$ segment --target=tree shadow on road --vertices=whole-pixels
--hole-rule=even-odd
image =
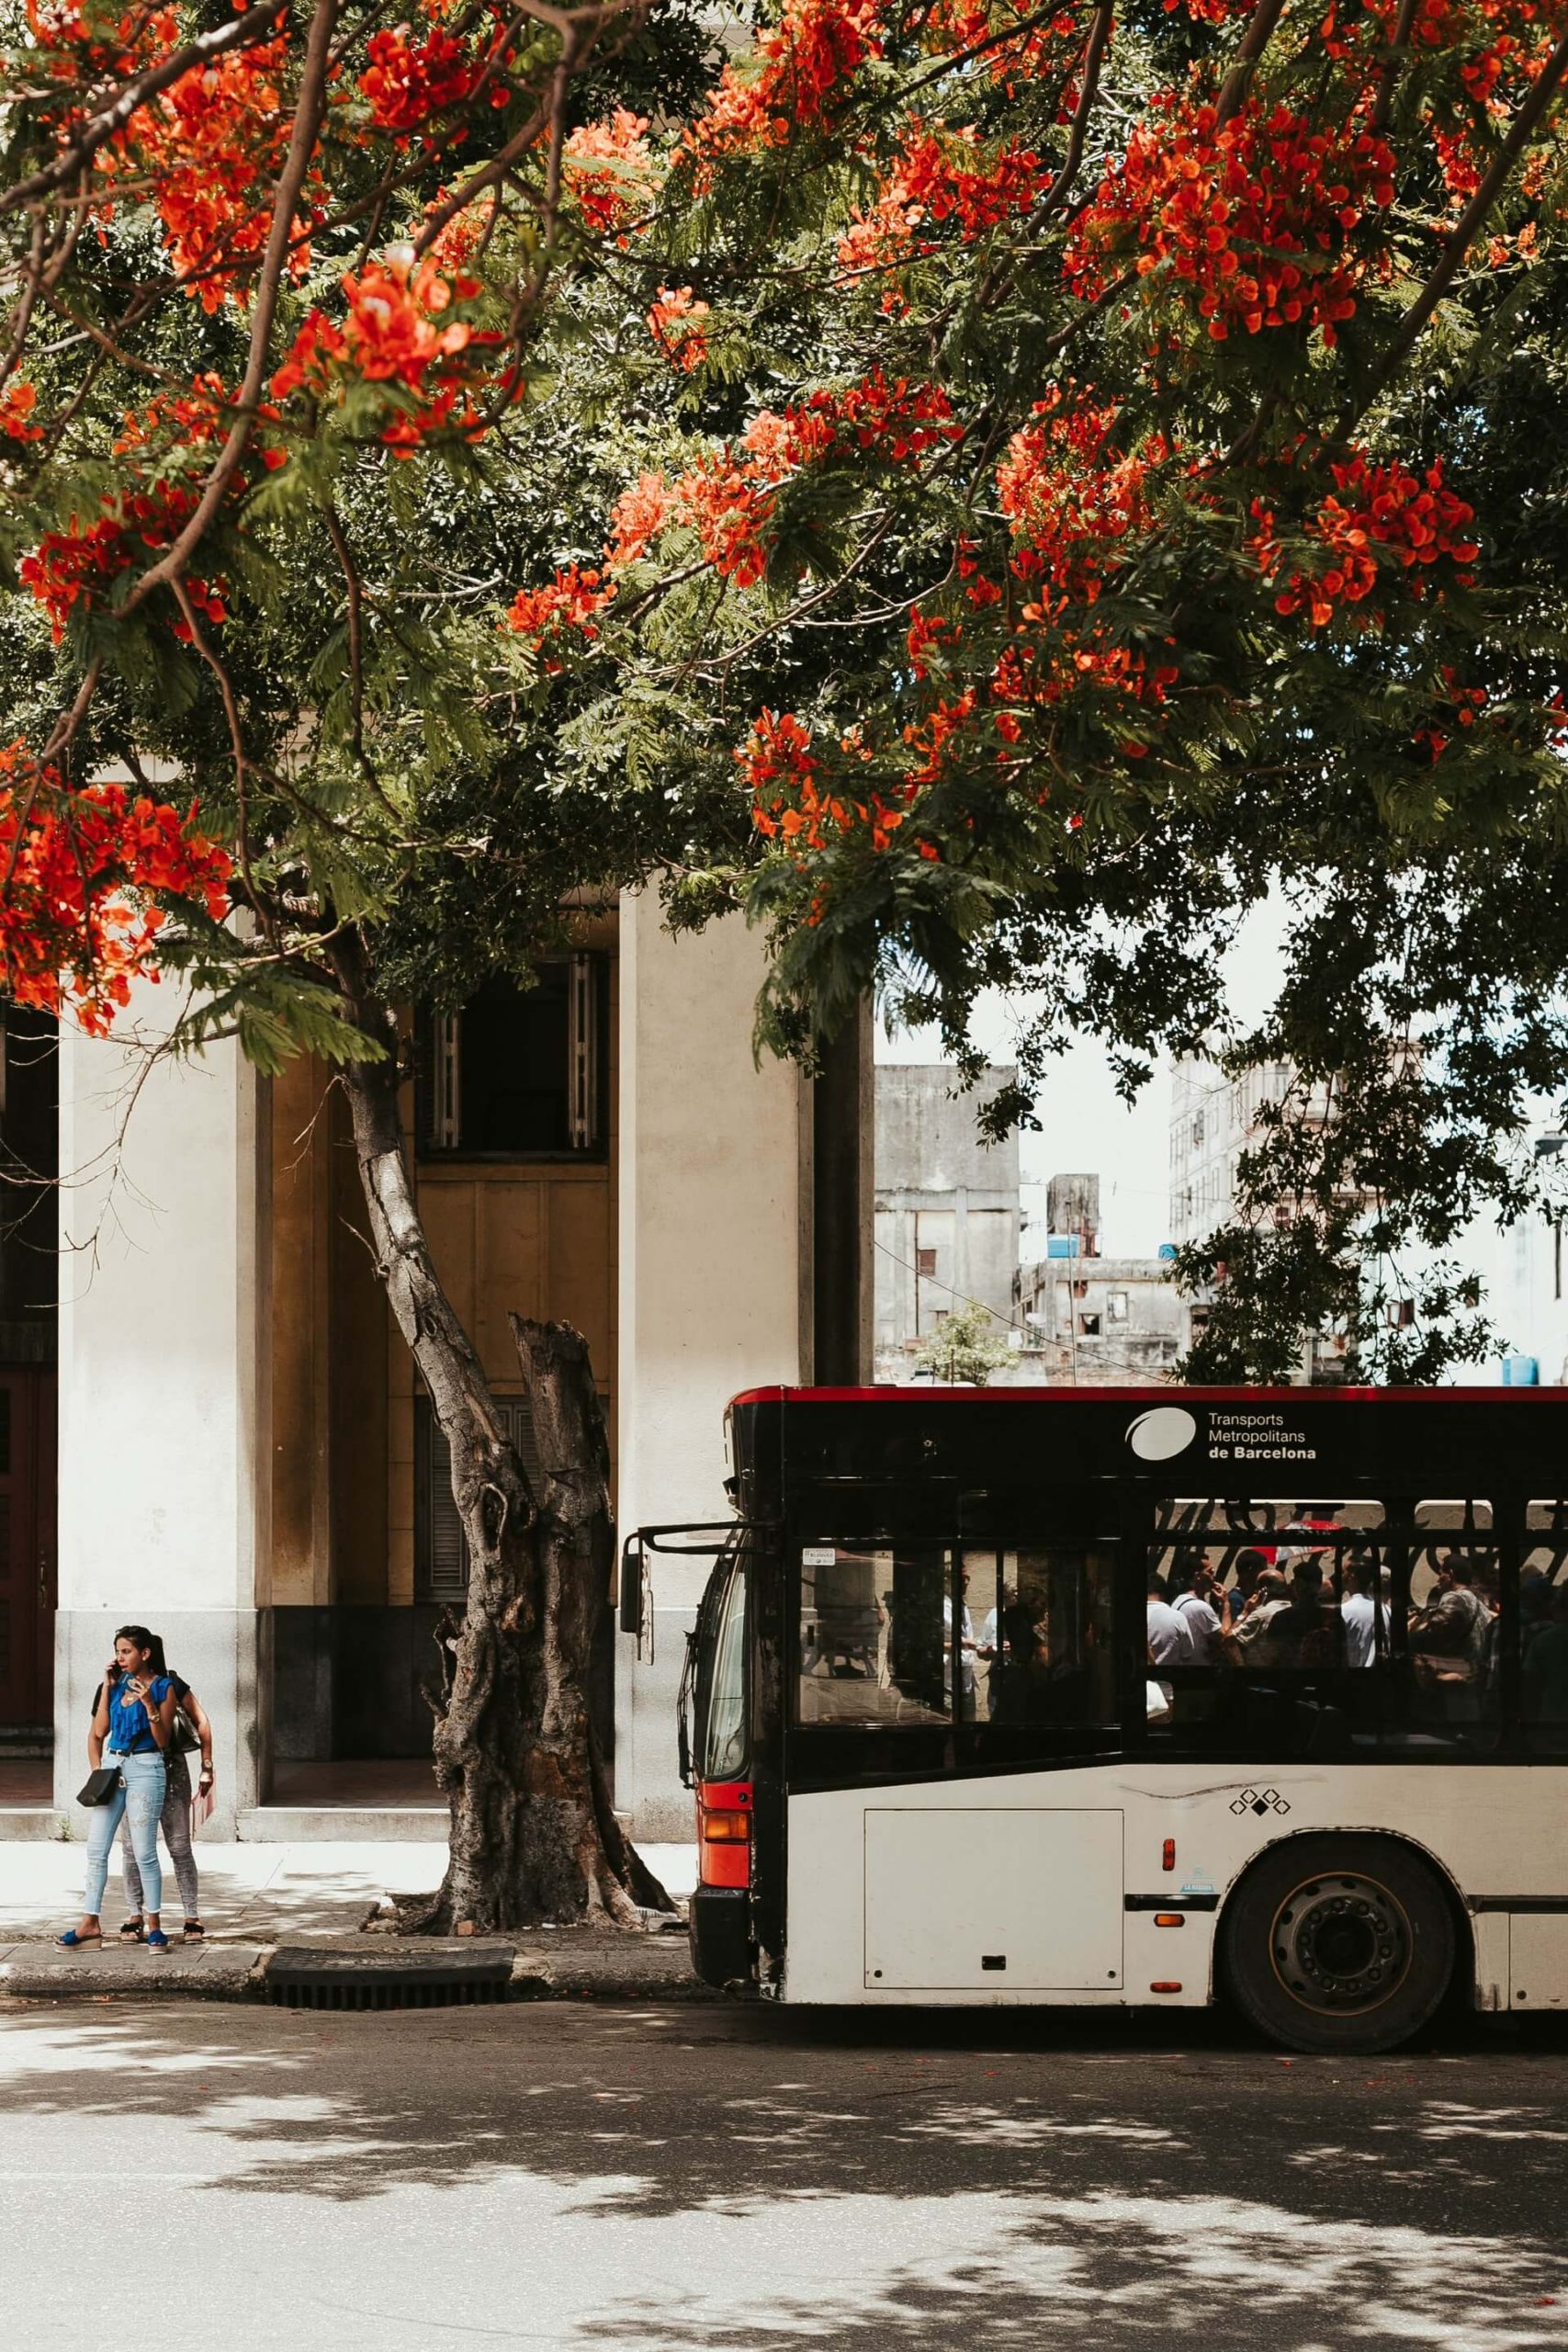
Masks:
[[[812,2341],[851,2352],[952,2352],[961,2344],[1165,2347],[1191,2334],[1215,2352],[1279,2345],[1295,2352],[1525,2351],[1568,2345],[1568,2263],[1561,2222],[1568,2124],[1568,2036],[1558,2022],[1503,2032],[1479,2026],[1446,2043],[1375,2061],[1282,2060],[1213,2016],[1146,2020],[1056,2012],[937,2015],[541,2007],[371,2016],[176,2006],[11,2006],[0,2034],[0,2118],[143,2118],[153,2170],[175,2132],[194,2134],[212,2187],[245,2198],[292,2197],[363,2209],[395,2190],[479,2190],[513,2221],[523,2267],[592,2247],[604,2225],[649,2247],[648,2278],[682,2277],[681,2292],[596,2290],[589,2276],[569,2333],[543,2337],[502,2325],[491,2339],[660,2352],[786,2352]]]

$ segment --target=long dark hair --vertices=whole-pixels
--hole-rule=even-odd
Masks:
[[[150,1654],[152,1671],[158,1676],[167,1672],[162,1638],[144,1626],[137,1624],[125,1624],[116,1630],[114,1639],[116,1643],[122,1638],[131,1641],[139,1650]]]

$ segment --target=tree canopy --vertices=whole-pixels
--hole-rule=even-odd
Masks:
[[[303,1046],[354,1064],[389,1051],[385,1007],[525,966],[575,889],[663,876],[676,922],[742,905],[773,943],[762,1043],[804,1051],[873,986],[897,1014],[939,1019],[962,1056],[977,992],[1000,982],[1032,996],[1012,1117],[1070,1030],[1099,1034],[1131,1087],[1157,1054],[1214,1046],[1297,1071],[1300,1093],[1243,1168],[1244,1221],[1186,1260],[1189,1279],[1224,1277],[1196,1368],[1269,1374],[1294,1360],[1303,1326],[1348,1323],[1368,1365],[1427,1377],[1477,1337],[1469,1286],[1428,1274],[1416,1327],[1388,1327],[1379,1309],[1408,1249],[1441,1251],[1482,1202],[1517,1211],[1538,1180],[1517,1141],[1534,1099],[1568,1086],[1563,896],[1563,11],[1529,0],[1169,0],[1022,8],[999,0],[784,0],[753,25],[654,8],[426,0],[409,23],[339,0],[126,9],[35,0],[6,17],[0,503],[6,674],[0,938],[11,992],[107,1022],[134,971],[176,966],[201,984],[192,1035],[231,1025],[265,1064]],[[1219,960],[1241,917],[1282,901],[1279,1003],[1255,1035],[1226,1036]]]

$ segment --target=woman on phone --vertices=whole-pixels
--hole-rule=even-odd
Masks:
[[[146,1939],[149,1949],[167,1951],[168,1939],[161,1928],[162,1872],[157,1851],[157,1831],[165,1796],[169,1747],[175,1702],[172,1681],[152,1670],[155,1642],[145,1627],[128,1624],[116,1632],[114,1656],[98,1695],[88,1741],[91,1768],[118,1768],[119,1782],[107,1803],[94,1808],[89,1836],[85,1910],[78,1927],[55,1939],[68,1951],[103,1942],[100,1916],[111,1846],[123,1814],[127,1817],[148,1902]]]
[[[198,1742],[201,1755],[199,1790],[205,1798],[214,1788],[212,1725],[191,1686],[167,1667],[162,1638],[153,1634],[152,1667],[155,1675],[167,1675],[174,1692],[176,1711],[174,1734],[168,1752],[167,1789],[160,1823],[164,1840],[172,1860],[184,1908],[183,1941],[200,1941],[206,1933],[199,1913],[198,1874],[192,1842],[192,1789],[187,1757],[188,1735],[182,1739],[182,1716]],[[144,1936],[143,1889],[128,1816],[120,1832],[121,1867],[128,1913],[119,1928],[119,1939],[126,1943],[141,1942]]]

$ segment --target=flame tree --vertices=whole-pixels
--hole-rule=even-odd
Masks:
[[[976,994],[998,982],[1034,992],[1013,1117],[1066,1035],[1098,1032],[1132,1088],[1157,1051],[1210,1046],[1295,1074],[1239,1169],[1243,1214],[1182,1268],[1219,1290],[1193,1369],[1224,1376],[1288,1374],[1305,1329],[1338,1323],[1367,1369],[1424,1379],[1485,1341],[1473,1286],[1435,1255],[1483,1203],[1517,1213],[1536,1178],[1515,1141],[1537,1097],[1568,1086],[1562,1004],[1563,440],[1561,415],[1567,10],[1526,0],[1299,6],[1213,0],[1055,7],[793,0],[664,152],[660,209],[633,238],[656,277],[644,365],[679,386],[679,414],[653,420],[594,561],[525,581],[512,616],[569,694],[615,673],[646,697],[666,695],[664,766],[731,774],[751,806],[751,859],[724,882],[773,926],[778,951],[761,1023],[771,1044],[795,1046],[872,983],[964,1053]],[[1250,1035],[1227,1033],[1218,982],[1224,950],[1247,909],[1280,903],[1277,1003]],[[1417,1320],[1391,1329],[1382,1307],[1413,1289]]]
[[[774,941],[762,1041],[807,1051],[871,983],[963,1041],[976,990],[1001,978],[1041,991],[1026,1072],[1071,1023],[1102,1033],[1131,1081],[1152,1051],[1215,1033],[1219,947],[1277,878],[1296,893],[1264,1049],[1335,1082],[1329,1120],[1282,1120],[1246,1176],[1269,1218],[1229,1238],[1213,1348],[1267,1372],[1304,1320],[1362,1314],[1356,1252],[1443,1237],[1473,1197],[1523,1198],[1506,1145],[1525,1089],[1563,1084],[1558,427],[1565,22],[1525,1],[1016,7],[989,0],[787,0],[751,33],[632,6],[430,1],[410,22],[345,0],[96,10],[35,1],[5,13],[0,474],[6,713],[0,733],[0,954],[9,991],[105,1028],[138,975],[175,970],[195,989],[183,1043],[231,1032],[264,1068],[307,1048],[340,1066],[381,1275],[448,1440],[474,1575],[435,1761],[453,1804],[452,1862],[430,1923],[486,1927],[631,1905],[654,1892],[614,1828],[588,1727],[581,1669],[603,1480],[570,1344],[521,1334],[561,1472],[532,1496],[419,1225],[398,1112],[400,1002],[457,1003],[492,968],[524,972],[579,889],[664,876],[677,922],[743,903]],[[1447,1295],[1414,1368],[1436,1365]]]

